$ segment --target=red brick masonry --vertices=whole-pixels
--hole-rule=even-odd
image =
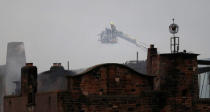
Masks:
[[[35,105],[27,105],[28,99],[27,94],[22,93],[22,96],[6,96],[4,99],[4,112],[210,112],[210,99],[199,99],[198,94],[197,58],[197,54],[186,53],[164,54],[157,54],[157,49],[152,46],[148,49],[147,68],[148,74],[141,74],[126,66],[121,64],[112,63],[97,65],[92,67],[80,74],[66,77],[68,81],[67,85],[68,89],[65,91],[59,91],[40,93],[36,93],[35,98]],[[26,83],[23,87],[29,88]]]

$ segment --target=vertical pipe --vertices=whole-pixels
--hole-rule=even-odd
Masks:
[[[172,36],[170,39],[170,47],[171,53],[173,53],[172,44]]]
[[[67,63],[68,69],[69,71],[69,60]]]
[[[137,61],[136,63],[138,63],[138,53],[137,51],[137,55],[136,60],[137,58],[136,62]]]
[[[176,38],[174,36],[173,40],[174,38],[174,53],[176,53]]]

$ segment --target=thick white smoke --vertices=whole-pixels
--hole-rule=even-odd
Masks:
[[[4,86],[6,86],[5,91],[6,89],[6,95],[11,95],[15,93],[15,90],[16,86],[14,82],[15,81],[20,81],[21,73],[21,67],[23,67],[26,62],[25,51],[24,47],[24,43],[22,42],[10,42],[9,44],[8,42],[7,50],[6,71],[5,81],[6,85]]]

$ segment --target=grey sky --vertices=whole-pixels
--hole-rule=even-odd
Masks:
[[[40,71],[48,70],[53,62],[62,62],[65,67],[66,67],[67,60],[70,60],[70,67],[74,69],[92,66],[93,65],[106,62],[117,62],[121,63],[127,60],[135,59],[136,50],[140,52],[140,59],[146,59],[146,53],[134,45],[122,40],[120,40],[118,44],[112,45],[103,45],[97,41],[98,37],[97,34],[101,32],[105,27],[109,27],[109,22],[113,21],[116,25],[118,29],[147,44],[154,43],[161,53],[165,52],[169,52],[169,39],[171,35],[168,31],[168,27],[173,17],[175,17],[175,22],[180,26],[180,31],[178,34],[181,40],[181,50],[185,49],[188,51],[201,54],[200,58],[206,58],[210,57],[209,46],[210,39],[209,35],[210,17],[210,0],[0,0],[0,55],[0,65],[5,63],[6,50],[7,42],[16,41],[23,41],[25,44],[27,62],[33,62],[38,67]]]

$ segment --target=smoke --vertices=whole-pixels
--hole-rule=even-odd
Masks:
[[[24,43],[22,42],[9,42],[7,46],[7,56],[6,65],[4,65],[0,66],[0,112],[3,112],[3,97],[8,95],[17,94],[19,93],[15,93],[16,85],[14,82],[15,80],[16,82],[18,81],[20,82],[21,73],[21,69],[24,65],[26,62],[25,51],[24,47]],[[16,88],[19,89],[21,88]]]
[[[52,66],[49,71],[46,71],[40,74],[39,73],[38,80],[38,92],[45,92],[61,90],[66,90],[67,88],[67,80],[66,76],[70,76],[76,74],[73,72],[68,70],[64,70],[63,66]]]
[[[16,85],[15,85],[14,81],[20,81],[21,77],[21,69],[24,65],[26,62],[25,51],[24,47],[24,43],[22,42],[10,42],[9,44],[8,42],[7,51],[6,64],[5,81],[6,95],[11,95],[15,93],[15,91]]]
[[[18,94],[16,93],[15,92],[16,86],[14,82],[14,81],[18,81],[20,82],[21,71],[21,67],[24,66],[24,65],[26,61],[25,54],[24,43],[22,42],[10,42],[9,44],[8,42],[7,50],[6,65],[1,65],[0,68],[0,102],[0,112],[3,112],[3,97],[7,95]]]
[[[3,98],[5,90],[5,70],[6,66],[2,65],[1,67],[0,65],[0,84],[1,82],[0,89],[0,112],[3,112]]]

